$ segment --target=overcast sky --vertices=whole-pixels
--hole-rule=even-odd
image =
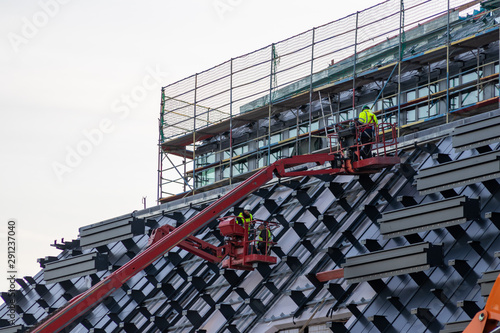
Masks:
[[[60,251],[48,245],[54,241],[77,239],[79,227],[131,212],[142,207],[142,197],[147,197],[147,206],[155,205],[157,185],[157,148],[161,87],[241,55],[371,6],[383,0],[334,1],[258,0],[193,0],[189,1],[153,0],[134,1],[126,0],[88,1],[68,0],[3,0],[0,4],[0,243],[0,291],[7,291],[7,224],[10,218],[16,219],[18,277],[36,274],[41,269],[35,259],[47,256],[56,256]]]

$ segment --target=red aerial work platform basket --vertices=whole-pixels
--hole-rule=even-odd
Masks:
[[[226,237],[226,243],[225,248],[229,257],[222,262],[222,267],[227,268],[249,270],[253,270],[253,263],[277,264],[277,258],[269,254],[269,251],[274,242],[267,237],[269,231],[276,228],[277,224],[273,222],[269,222],[258,220],[254,220],[249,222],[245,222],[243,227],[237,223],[237,216],[228,216],[220,219],[219,228],[222,235]],[[260,225],[265,225],[266,234],[266,239],[257,239],[257,233]],[[259,243],[265,243],[265,249],[264,253],[259,253],[258,246]]]
[[[227,216],[218,220],[220,221],[219,225],[219,228],[221,235],[226,237],[231,236],[235,236],[244,237],[244,227],[236,223],[236,217],[234,216]]]
[[[361,171],[370,172],[370,170],[376,171],[399,163],[399,158],[397,155],[397,139],[396,124],[382,122],[377,125],[371,124],[360,124],[352,120],[339,123],[335,125],[335,133],[328,135],[330,142],[330,153],[338,156],[338,164],[342,160],[349,161],[353,171]],[[361,139],[362,133],[370,127],[373,127],[373,137],[371,141],[363,143]],[[363,158],[361,153],[364,148],[370,150],[370,155]]]

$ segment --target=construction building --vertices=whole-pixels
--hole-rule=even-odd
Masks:
[[[35,330],[83,292],[86,298],[109,277],[121,273],[130,262],[142,257],[157,229],[180,230],[223,199],[228,206],[227,195],[258,177],[260,172],[286,159],[301,156],[327,156],[334,148],[331,139],[337,124],[357,117],[363,105],[371,106],[380,122],[395,124],[397,145],[389,152],[401,162],[373,173],[348,174],[322,172],[326,165],[315,165],[312,173],[273,179],[236,200],[217,217],[236,215],[247,205],[256,219],[275,222],[272,252],[277,264],[255,263],[250,270],[234,270],[206,260],[178,247],[170,248],[133,274],[122,274],[123,283],[70,319],[62,330],[70,332],[318,332],[462,332],[485,303],[500,271],[500,183],[499,24],[499,0],[477,1],[388,1],[229,61],[162,88],[158,164],[158,206],[82,227],[78,239],[52,244],[62,251],[58,256],[38,259],[42,269],[38,274],[17,279],[18,292],[0,294],[5,303],[0,308],[0,333]],[[208,219],[191,233],[205,242],[219,246],[226,241],[215,220]],[[16,303],[14,324],[8,319],[8,304]]]

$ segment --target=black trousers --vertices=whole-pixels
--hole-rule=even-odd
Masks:
[[[368,158],[372,156],[371,154],[372,144],[369,143],[374,141],[374,131],[371,127],[366,129],[361,133],[360,140],[361,138],[361,143],[365,145],[360,149],[361,157],[364,158]]]

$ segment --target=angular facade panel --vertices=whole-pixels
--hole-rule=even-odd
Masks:
[[[458,127],[453,131],[452,138],[453,147],[454,147],[456,151],[462,151],[475,148],[483,147],[500,141],[500,117],[497,116],[469,123]]]
[[[478,280],[478,283],[481,287],[481,297],[482,295],[485,299],[487,299],[496,280],[500,273],[500,270],[494,270],[496,271],[492,271],[484,272],[482,278]]]
[[[381,219],[377,220],[380,224],[380,231],[385,239],[413,234],[424,231],[447,227],[464,223],[469,219],[475,219],[479,218],[480,208],[480,203],[478,199],[471,199],[463,196],[448,199],[388,212],[383,214]]]
[[[417,188],[420,194],[423,195],[451,189],[476,183],[490,180],[500,178],[500,152],[494,151],[489,153],[485,153],[480,155],[445,163],[420,170],[418,175],[415,177],[417,181]]]
[[[45,264],[44,273],[44,280],[48,283],[54,283],[68,280],[72,278],[93,274],[99,271],[106,270],[108,267],[108,256],[100,253],[93,252],[93,253],[84,254],[63,260],[47,263]]]
[[[418,272],[427,270],[432,267],[442,264],[442,246],[428,243],[419,243],[403,247],[380,251],[353,257],[347,257],[344,266],[344,276],[348,283],[358,283],[364,281],[369,281],[391,276]]]
[[[143,219],[138,219],[134,218],[131,220],[121,220],[91,225],[86,227],[80,228],[80,244],[83,249],[88,249],[104,245],[133,237],[134,236],[144,234],[145,227],[145,223]]]

